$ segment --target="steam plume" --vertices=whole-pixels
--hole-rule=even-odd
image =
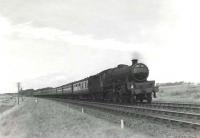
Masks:
[[[131,53],[131,59],[130,60],[134,59],[138,59],[138,62],[143,62],[144,63],[145,62],[144,57],[140,52],[136,51],[135,51]]]

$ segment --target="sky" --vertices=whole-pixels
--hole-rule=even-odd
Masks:
[[[1,66],[0,71],[0,93],[17,92],[17,82],[21,82],[23,89],[35,88],[34,89],[50,86],[55,87],[61,85],[93,75],[106,69],[115,67],[119,64],[131,64],[131,59],[138,58],[140,62],[144,63],[148,66],[150,71],[149,80],[154,80],[157,82],[167,82],[182,81],[199,82],[200,71],[200,65],[198,61],[200,58],[199,50],[200,16],[199,2],[196,0],[138,0],[83,0],[14,0],[0,0],[0,62]]]

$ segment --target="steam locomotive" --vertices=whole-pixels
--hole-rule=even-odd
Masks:
[[[156,92],[158,92],[158,87],[155,86],[155,81],[148,81],[147,79],[149,75],[149,70],[146,65],[142,63],[138,63],[138,59],[132,59],[132,65],[128,66],[128,65],[121,64],[116,67],[105,70],[97,74],[81,80],[70,83],[54,88],[45,88],[34,91],[33,95],[40,97],[50,97],[65,98],[82,99],[86,99],[96,101],[110,101],[114,103],[134,103],[138,101],[141,102],[144,100],[149,103],[153,102],[152,101],[152,96],[156,97]]]

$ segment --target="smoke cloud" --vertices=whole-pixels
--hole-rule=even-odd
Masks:
[[[133,53],[132,51],[130,58],[131,56],[131,60],[134,59],[138,59],[138,62],[145,62],[143,54],[139,53],[141,52],[135,51]]]

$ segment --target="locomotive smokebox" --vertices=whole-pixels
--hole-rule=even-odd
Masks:
[[[138,60],[137,59],[133,59],[132,61],[132,65],[134,65],[138,63]]]

